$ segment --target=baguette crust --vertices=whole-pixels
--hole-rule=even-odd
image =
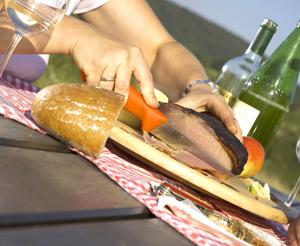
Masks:
[[[107,140],[114,125],[123,106],[124,101],[124,97],[113,92],[104,90],[83,84],[69,84],[63,83],[49,86],[40,91],[36,96],[32,105],[32,117],[42,128],[55,137],[93,157],[98,157]]]

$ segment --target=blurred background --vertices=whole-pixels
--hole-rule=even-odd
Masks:
[[[276,22],[279,27],[266,51],[266,56],[270,55],[295,27],[300,17],[299,13],[300,5],[299,0],[291,0],[287,1],[281,0],[276,1],[268,0],[261,1],[257,0],[248,1],[232,0],[221,1],[213,0],[147,0],[157,15],[170,33],[200,59],[206,70],[210,79],[214,80],[217,76],[223,64],[229,59],[239,55],[244,52],[254,36],[261,22],[265,18],[269,18]],[[295,183],[300,173],[300,165],[297,161],[295,154],[295,144],[297,139],[300,134],[300,93],[298,88],[296,95],[295,101],[289,113],[267,152],[267,156],[263,171],[256,177],[261,181],[269,183],[270,185],[284,193],[288,194]],[[40,88],[52,83],[63,82],[80,82],[79,72],[70,57],[58,55],[53,55],[50,59],[50,63],[46,72],[36,83]]]

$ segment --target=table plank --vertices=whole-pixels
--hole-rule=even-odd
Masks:
[[[157,219],[142,219],[140,220],[114,221],[82,223],[60,224],[38,226],[3,228],[0,229],[0,245],[13,246],[27,245],[34,246],[45,246],[62,245],[66,246],[81,245],[89,246],[108,245],[112,246],[117,245],[144,245],[142,246],[162,245],[167,246],[180,245],[184,246],[193,244],[176,232],[168,225]]]
[[[119,217],[149,217],[149,212],[146,208],[124,191],[104,174],[97,169],[94,165],[78,155],[34,150],[1,146],[0,148],[0,225],[43,222],[75,220],[102,218],[103,219]]]
[[[61,152],[72,153],[68,149],[66,145],[51,137],[40,133],[23,125],[20,123],[10,119],[5,118],[2,116],[0,116],[0,145],[19,147],[33,149]]]

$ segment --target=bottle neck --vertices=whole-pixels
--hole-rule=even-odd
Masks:
[[[250,47],[245,51],[244,56],[244,58],[250,60],[251,60],[252,63],[260,63],[262,58],[263,57],[259,54],[251,50]]]
[[[250,44],[247,50],[251,50],[252,52],[256,53],[262,57],[269,43],[273,36],[274,33],[275,32],[265,27],[261,26],[258,30],[253,40]]]

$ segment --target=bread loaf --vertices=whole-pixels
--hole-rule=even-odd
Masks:
[[[124,97],[113,92],[104,90],[83,84],[70,84],[64,83],[52,85],[41,90],[36,96],[32,105],[32,116],[39,126],[55,137],[78,149],[91,156],[98,157],[108,138],[111,130],[123,106],[124,101]]]

